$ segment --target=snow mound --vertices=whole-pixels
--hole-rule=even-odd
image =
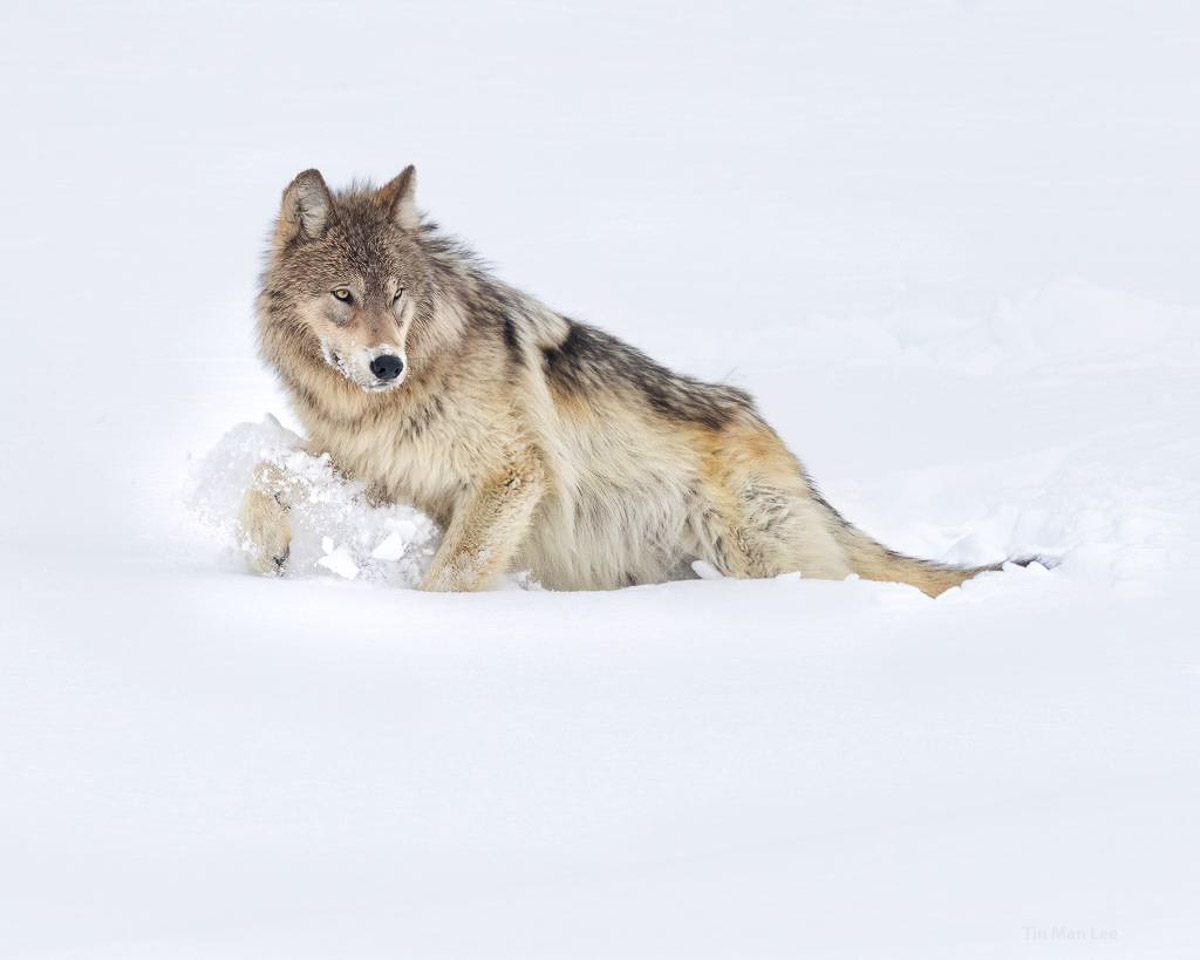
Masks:
[[[327,454],[316,457],[301,450],[302,439],[269,415],[260,423],[242,423],[230,429],[194,469],[188,499],[192,514],[201,526],[230,547],[233,554],[246,548],[239,541],[236,519],[241,500],[257,465],[264,462],[279,466],[288,475],[292,541],[285,577],[325,576],[414,587],[427,569],[442,533],[433,519],[411,506],[371,504],[364,485],[340,475]]]

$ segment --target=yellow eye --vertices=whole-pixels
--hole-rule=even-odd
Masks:
[[[352,300],[352,294],[350,290],[344,287],[340,287],[332,290],[331,293],[337,300],[344,302],[348,302]]]

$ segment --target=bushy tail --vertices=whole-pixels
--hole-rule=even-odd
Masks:
[[[1051,567],[1054,563],[1040,557],[1029,557],[980,566],[961,567],[913,558],[892,550],[872,538],[848,522],[827,502],[820,498],[822,505],[831,515],[831,532],[843,548],[851,569],[863,579],[890,582],[901,582],[915,586],[931,597],[935,597],[983,572],[1000,570],[1005,563],[1012,562],[1024,567],[1035,561]]]
[[[1000,570],[1001,564],[972,567],[959,567],[913,558],[891,550],[852,526],[847,532],[849,536],[842,538],[853,571],[865,579],[912,584],[931,597],[935,597],[982,572]]]

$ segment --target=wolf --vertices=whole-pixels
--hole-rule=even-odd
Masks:
[[[741,389],[681,376],[599,328],[565,316],[498,279],[465,247],[417,211],[415,169],[411,165],[381,188],[358,184],[334,193],[315,168],[298,174],[285,189],[269,245],[256,308],[260,354],[281,380],[315,454],[328,454],[339,471],[363,483],[374,502],[413,504],[436,519],[445,533],[421,587],[435,592],[484,590],[510,569],[528,569],[547,589],[600,590],[693,577],[694,561],[703,561],[728,578],[763,578],[796,571],[806,578],[901,581],[934,597],[992,566],[961,568],[895,553],[851,524],[823,497],[803,467]],[[253,568],[269,575],[283,572],[290,548],[289,499],[294,487],[275,465],[263,463],[255,472],[238,516]]]

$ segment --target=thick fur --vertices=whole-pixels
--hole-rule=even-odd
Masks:
[[[607,589],[691,576],[691,562],[700,558],[729,577],[750,578],[799,571],[806,577],[904,581],[934,596],[978,573],[895,554],[849,524],[822,498],[800,464],[759,414],[747,392],[675,374],[612,335],[561,315],[493,277],[470,254],[415,212],[415,174],[411,167],[382,189],[358,186],[334,195],[316,170],[300,174],[285,191],[257,304],[261,354],[281,378],[308,435],[311,452],[327,452],[345,475],[364,481],[376,500],[410,502],[437,518],[447,532],[423,587],[435,591],[485,588],[509,568],[528,568],[547,588]],[[265,464],[245,498],[241,523],[258,570],[275,574],[286,561],[288,538],[287,480]],[[404,358],[404,375],[392,384],[374,381],[369,361],[384,352]]]

